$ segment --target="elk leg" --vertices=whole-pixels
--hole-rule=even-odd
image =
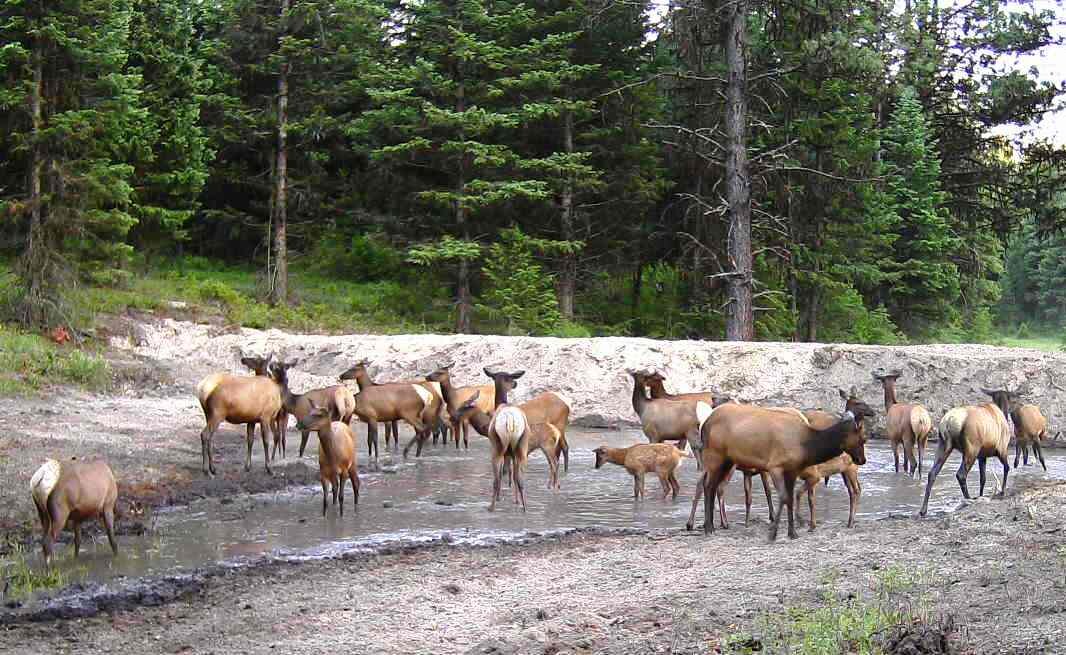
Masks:
[[[1004,497],[1007,483],[1007,479],[1010,468],[1008,464],[1007,456],[1005,452],[999,452],[997,456],[1003,467],[1003,477],[1002,486],[998,495],[1000,498]]]
[[[357,467],[353,464],[348,473],[352,485],[353,493],[353,509],[357,511],[360,487],[360,481],[358,474]]]
[[[310,431],[308,430],[301,430],[301,438],[299,450],[298,454],[301,459],[304,455],[305,449],[309,439]]]
[[[745,504],[745,519],[744,526],[748,528],[752,501],[752,482],[753,474],[745,471],[743,476],[743,480]]]
[[[956,476],[965,499],[971,499],[968,489],[967,479],[968,471],[972,468],[974,461],[973,457],[963,453],[963,458]]]
[[[898,475],[899,471],[899,449],[900,445],[899,440],[893,439],[892,443],[892,447],[894,459],[895,467],[895,471]]]
[[[558,474],[558,452],[556,448],[545,449],[542,449],[548,462],[549,467],[548,486],[547,484],[548,489],[559,489]]]
[[[982,456],[978,458],[979,478],[979,496],[983,496],[983,493],[986,481],[986,458]]]
[[[493,477],[493,484],[492,499],[489,508],[490,512],[495,510],[495,505],[501,489],[501,484],[503,457],[495,443],[493,443],[492,463]]]
[[[1027,443],[1023,445],[1023,466],[1029,466],[1029,444]],[[1017,463],[1014,467],[1017,468]]]
[[[945,463],[953,448],[949,440],[942,435],[939,443],[937,456],[929,473],[923,503],[920,512],[920,516],[926,517],[929,498],[936,478]]]
[[[1016,439],[1015,444],[1015,450],[1014,467],[1018,468],[1021,456],[1021,452],[1022,446],[1021,439]]]
[[[769,476],[764,470],[760,475],[762,482],[766,499],[769,515],[769,520],[773,521],[775,516],[770,489]]]
[[[680,487],[679,483],[674,472],[672,470],[668,477],[668,482],[670,483],[672,496],[672,500],[676,500],[679,493]]]
[[[806,482],[805,485],[810,513],[809,532],[813,532],[816,528],[816,484],[811,484],[811,482]]]
[[[720,524],[724,530],[729,528],[725,502],[724,500],[725,492],[728,482],[732,475],[732,470],[731,468],[728,475],[722,479],[717,488],[717,492],[719,515]]]
[[[704,533],[707,535],[713,534],[714,512],[714,503],[717,492],[717,488],[726,465],[724,462],[714,462],[715,469],[708,466],[703,477],[705,502],[704,511],[705,524],[704,525]]]
[[[368,454],[373,457],[375,464],[377,463],[380,453],[380,446],[378,440],[378,425],[376,420],[369,420],[367,423],[367,434]],[[387,432],[389,423],[385,422]],[[386,437],[386,446],[388,447],[387,435]]]
[[[778,505],[776,514],[774,519],[771,523],[768,540],[772,542],[776,540],[781,516],[785,509],[786,505],[791,503],[792,498],[786,498],[787,486],[785,482],[784,477],[781,473],[771,473],[771,477],[778,494]],[[790,521],[793,515],[790,510],[789,515]]]
[[[795,530],[795,513],[794,508],[795,484],[797,477],[795,473],[785,472],[784,475],[785,488],[789,522],[788,529],[788,535],[790,539],[797,539],[798,535]],[[813,511],[812,513],[812,522],[813,520]]]
[[[109,544],[114,554],[117,555],[118,551],[114,530],[114,508],[105,510],[102,514],[102,517]]]
[[[915,470],[913,433],[911,434],[910,430],[906,430],[903,439],[902,447],[904,459],[904,472],[909,475]]]
[[[705,470],[704,472],[697,481],[696,490],[693,497],[689,518],[686,524],[686,530],[691,531],[694,527],[695,514],[706,483],[706,479],[708,475]]]
[[[917,478],[920,478],[922,472],[924,453],[925,448],[928,437],[928,434],[917,440],[918,450],[918,465]]]
[[[338,485],[339,489],[338,493],[339,507],[339,512],[341,517],[343,518],[343,508],[344,504],[343,500],[344,494],[344,489],[346,478],[344,475],[338,475]]]
[[[76,559],[80,553],[81,540],[80,527],[80,523],[73,523],[72,528],[74,539],[74,553]]]
[[[250,472],[251,468],[252,452],[253,446],[255,422],[247,424],[246,453],[245,472]],[[266,447],[265,457],[269,460],[269,449]]]
[[[560,430],[560,445],[563,457],[564,467],[564,471],[568,472],[569,460],[569,445],[566,439],[564,430]]]
[[[1045,472],[1047,471],[1046,463],[1043,456],[1039,438],[1033,442],[1034,455],[1039,461]]]
[[[857,510],[861,488],[858,481],[857,471],[851,470],[842,474],[849,494],[849,517],[847,527],[853,529],[855,516]]]
[[[271,417],[260,417],[259,424],[264,451],[264,462],[267,475],[273,475],[270,465],[270,459],[268,449],[268,443],[272,440],[273,434],[273,428],[271,424]],[[248,464],[250,469],[251,455],[251,441],[249,438],[248,459]]]
[[[322,489],[322,515],[325,516],[327,512],[328,506],[328,497],[327,480],[325,476],[320,476],[320,481]]]
[[[201,433],[202,452],[203,464],[203,473],[209,477],[213,477],[216,473],[213,461],[212,442],[212,438],[221,421],[217,420],[212,417],[208,420],[207,424]]]

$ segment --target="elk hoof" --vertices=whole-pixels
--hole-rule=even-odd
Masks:
[[[694,527],[695,526],[691,523],[686,523],[686,530],[689,531],[693,531]]]

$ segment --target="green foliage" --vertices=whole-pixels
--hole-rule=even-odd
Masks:
[[[71,384],[92,390],[102,390],[111,383],[111,370],[106,360],[98,355],[87,353],[69,346],[58,347],[46,338],[0,324],[0,389],[9,394],[16,393],[21,394],[39,391],[51,385]]]
[[[439,242],[427,243],[414,246],[408,251],[407,261],[424,266],[428,266],[435,263],[442,262],[473,261],[481,256],[481,246],[473,241],[457,239],[449,235],[445,235]]]
[[[855,289],[848,287],[837,290],[828,298],[826,306],[826,316],[833,320],[825,320],[824,341],[863,344],[873,344],[896,345],[905,341],[884,306],[867,309],[861,297]]]
[[[562,250],[573,246],[565,243],[554,244],[544,240],[530,238],[517,228],[509,228],[501,231],[500,241],[491,245],[483,271],[489,282],[489,287],[484,296],[484,303],[478,307],[490,315],[502,317],[506,321],[508,333],[541,334],[550,333],[560,325],[561,320],[554,288],[554,276],[548,275],[534,259],[534,252],[542,252],[546,249]]]
[[[87,575],[87,567],[80,566],[65,570],[57,566],[34,568],[27,560],[27,556],[21,545],[15,544],[6,557],[0,561],[0,577],[8,583],[7,596],[14,599],[24,598],[37,592],[64,587],[75,581],[82,579]]]

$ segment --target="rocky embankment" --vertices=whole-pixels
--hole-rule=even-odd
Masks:
[[[1010,387],[1041,407],[1050,420],[1052,435],[1063,425],[1066,402],[1066,356],[1032,350],[975,345],[937,345],[894,347],[829,344],[668,341],[624,337],[576,339],[463,335],[297,335],[275,330],[227,329],[167,319],[136,325],[136,338],[113,337],[111,344],[171,364],[177,382],[193,385],[200,375],[217,369],[241,370],[239,356],[274,352],[283,358],[300,360],[291,377],[295,390],[335,383],[336,376],[360,358],[370,359],[373,378],[384,381],[425,375],[441,363],[454,362],[453,376],[461,385],[486,383],[483,366],[527,371],[519,384],[517,401],[551,388],[572,401],[571,421],[584,426],[615,426],[637,422],[631,404],[631,380],[625,370],[631,368],[654,368],[665,374],[670,392],[709,389],[745,402],[813,408],[839,408],[838,388],[857,387],[859,395],[878,408],[882,406],[882,390],[870,373],[879,369],[904,371],[897,388],[900,401],[923,401],[937,419],[950,407],[985,400],[980,387]]]

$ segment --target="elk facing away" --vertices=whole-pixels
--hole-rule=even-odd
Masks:
[[[932,417],[921,404],[898,403],[896,399],[895,385],[902,372],[897,370],[881,376],[874,372],[873,377],[883,385],[886,417],[886,434],[892,447],[895,463],[895,471],[899,473],[899,449],[902,444],[904,458],[904,472],[920,476],[925,447],[934,426]],[[915,447],[917,447],[917,459],[915,459]]]

